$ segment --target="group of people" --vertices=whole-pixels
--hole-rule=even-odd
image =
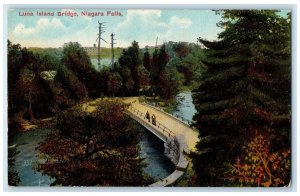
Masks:
[[[151,116],[152,124],[155,125],[156,125],[156,116],[154,114]],[[148,111],[146,113],[146,117],[148,120],[149,123],[150,121],[150,115]]]

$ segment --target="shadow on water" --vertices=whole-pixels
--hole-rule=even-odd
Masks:
[[[142,127],[141,128],[141,132],[142,134],[140,142],[141,153],[141,157],[145,158],[145,162],[147,163],[147,167],[144,168],[144,171],[149,175],[157,180],[165,178],[173,172],[175,168],[171,161],[165,156],[164,155],[164,142],[162,141],[156,136],[146,129]]]

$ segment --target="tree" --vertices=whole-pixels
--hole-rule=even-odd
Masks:
[[[140,87],[139,92],[143,92],[149,89],[150,88],[149,83],[150,85],[150,75],[148,71],[146,70],[144,66],[140,66],[137,68],[138,82],[138,86]]]
[[[193,67],[188,64],[186,64],[182,62],[182,63],[177,64],[177,68],[179,72],[183,73],[185,77],[184,85],[190,85],[191,81],[192,82],[194,75],[194,73],[192,69],[192,68]]]
[[[166,88],[169,88],[171,84],[166,72],[166,67],[169,61],[169,56],[167,53],[165,44],[164,43],[158,51],[156,47],[152,57],[152,62],[150,71],[150,75],[154,98],[158,93],[161,97],[166,98],[170,98],[174,95],[171,96],[170,92],[175,89],[170,90],[166,90]]]
[[[244,151],[242,155],[238,157],[233,165],[229,165],[229,171],[225,175],[224,179],[234,184],[241,184],[244,186],[262,186],[266,187],[275,186],[282,186],[286,185],[286,182],[290,182],[291,153],[290,149],[282,149],[278,151],[271,153],[270,150],[270,141],[261,135],[256,135],[253,140],[252,140],[244,147]]]
[[[132,62],[129,68],[131,70],[132,78],[134,82],[134,86],[135,92],[136,94],[138,92],[140,88],[139,81],[138,68],[142,63],[140,56],[140,51],[139,47],[138,42],[134,41],[132,42],[132,46],[128,48],[128,53],[131,58],[131,62]]]
[[[232,164],[236,158],[242,153],[242,146],[250,141],[257,133],[270,138],[270,154],[274,153],[283,149],[290,149],[290,52],[290,24],[288,20],[277,15],[275,10],[226,10],[217,12],[223,14],[223,19],[218,25],[225,30],[219,34],[219,40],[211,42],[201,38],[197,39],[206,47],[205,53],[206,57],[203,62],[207,68],[200,86],[194,100],[198,112],[194,117],[196,127],[201,131],[199,135],[200,141],[197,145],[198,152],[194,156],[194,163],[197,176],[197,184],[204,186],[217,186],[224,185],[222,178],[227,171],[225,164]],[[289,182],[285,181],[286,186]]]
[[[131,94],[131,90],[134,94],[138,94],[140,90],[144,87],[148,85],[148,79],[145,77],[148,77],[148,71],[147,71],[142,63],[138,42],[134,41],[133,41],[131,46],[126,50],[123,50],[123,52],[119,59],[120,68],[121,72],[120,75],[122,75],[123,79],[123,84],[124,90],[122,92]],[[133,87],[133,91],[131,87],[133,83],[134,89]]]
[[[65,64],[70,68],[82,79],[84,78],[84,76],[85,72],[90,70],[92,67],[92,65],[90,59],[88,55],[83,48],[78,42],[70,42],[63,45],[63,55],[62,59]]]
[[[177,93],[178,91],[178,86],[176,85],[177,83],[174,79],[172,75],[169,75],[165,70],[161,72],[159,76],[159,82],[157,86],[156,85],[158,95],[162,98],[166,100],[169,99],[173,98]]]
[[[159,51],[158,60],[158,69],[160,72],[165,69],[169,61],[169,56],[166,50],[166,46],[167,45],[163,44],[160,49]]]
[[[63,46],[63,55],[62,59],[63,63],[67,66],[67,68],[71,69],[73,72],[78,78],[85,86],[88,91],[88,95],[93,98],[94,98],[98,97],[101,91],[95,88],[100,86],[99,85],[95,85],[98,81],[99,80],[98,76],[99,76],[97,72],[92,65],[90,58],[87,53],[83,48],[78,42],[69,42]]]
[[[11,98],[17,100],[18,100],[18,105],[23,111],[25,107],[28,112],[29,119],[34,120],[37,118],[41,118],[49,116],[51,113],[50,108],[53,103],[51,102],[53,97],[52,93],[51,93],[48,84],[44,83],[40,76],[41,69],[40,67],[42,60],[40,56],[36,55],[29,51],[25,48],[21,49],[22,55],[22,59],[23,67],[20,71],[17,82],[14,86],[14,90],[18,92],[17,98]]]
[[[95,110],[91,112],[84,110],[81,106],[70,109],[58,115],[56,122],[58,133],[50,135],[38,148],[40,155],[45,161],[37,166],[38,170],[56,179],[52,185],[75,186],[139,186],[148,184],[144,177],[144,174],[142,169],[144,165],[139,155],[138,141],[139,137],[137,130],[132,127],[132,122],[124,112],[126,105],[119,101],[111,101],[103,99],[98,102]]]
[[[158,58],[158,51],[156,47],[152,55],[151,68],[150,72],[151,84],[154,86],[156,86],[158,81],[159,73]]]
[[[12,44],[8,39],[8,60],[7,58],[8,64],[8,114],[10,115],[20,109],[19,107],[20,105],[20,101],[17,90],[16,91],[16,86],[19,79],[19,75],[24,66],[23,61],[22,49],[20,45],[21,44]]]
[[[125,65],[123,65],[120,69],[120,74],[122,78],[123,84],[123,89],[122,87],[123,93],[123,95],[132,95],[134,90],[134,82],[132,78],[130,69]]]
[[[69,98],[77,101],[86,100],[88,97],[88,90],[87,90],[85,85],[80,81],[79,81],[78,77],[74,74],[74,72],[66,67],[62,66],[62,67],[58,69],[57,78],[58,81],[62,84],[64,89],[67,89],[70,95]]]
[[[120,89],[122,86],[122,79],[118,72],[113,72],[108,75],[107,85],[107,89],[108,93],[110,93],[114,98],[115,93],[117,93]]]
[[[180,43],[174,43],[172,47],[173,47],[173,49],[176,53],[179,58],[181,59],[188,55],[189,53],[189,47],[187,43],[183,42],[178,42]]]
[[[144,67],[146,68],[149,73],[151,69],[151,60],[149,52],[148,46],[146,46],[144,54],[143,63]]]

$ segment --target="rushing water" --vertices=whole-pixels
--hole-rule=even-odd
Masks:
[[[17,150],[19,153],[15,155],[15,169],[18,173],[21,181],[19,184],[21,186],[49,186],[54,180],[49,177],[38,172],[33,169],[33,165],[37,160],[36,156],[38,152],[37,152],[36,148],[40,142],[44,140],[47,136],[47,134],[51,131],[43,129],[45,130],[35,130],[27,132],[20,134],[16,137],[11,145],[16,145]],[[147,165],[144,170],[147,174],[156,179],[162,179],[169,175],[174,171],[174,167],[170,161],[164,156],[164,149],[163,142],[147,130],[141,127],[142,136],[140,142],[141,153],[141,157],[145,158]],[[176,110],[172,113],[191,121],[193,116],[196,111],[194,106],[192,102],[192,96],[190,92],[186,92],[178,94],[176,98],[178,103]]]
[[[192,94],[191,92],[184,92],[177,94],[176,99],[178,106],[177,104],[176,110],[172,112],[172,114],[180,117],[188,121],[189,121],[189,123],[193,121],[193,117],[196,112],[197,112],[195,107],[193,103]]]

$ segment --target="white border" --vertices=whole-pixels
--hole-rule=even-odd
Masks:
[[[141,188],[137,187],[131,188],[114,187],[104,188],[82,188],[84,187],[68,188],[64,187],[62,188],[56,187],[46,188],[19,187],[12,189],[6,185],[7,181],[7,151],[6,153],[7,145],[6,133],[7,129],[7,92],[6,88],[7,84],[6,53],[7,42],[6,21],[6,10],[3,9],[4,4],[10,4],[21,3],[27,5],[14,5],[14,7],[28,7],[32,8],[39,7],[86,7],[94,6],[95,1],[91,0],[80,1],[72,0],[55,0],[43,2],[36,0],[29,0],[25,1],[15,0],[4,0],[0,9],[1,16],[1,25],[3,30],[1,32],[2,38],[0,42],[2,46],[0,50],[2,60],[0,68],[0,77],[4,82],[0,85],[3,101],[1,105],[0,119],[3,119],[2,123],[3,127],[3,138],[4,146],[0,145],[3,156],[0,157],[3,162],[3,171],[1,167],[1,173],[4,172],[2,185],[3,185],[4,191],[65,191],[69,192],[72,191],[82,192],[89,191],[114,191],[118,192],[143,191],[149,192],[152,191],[178,191],[193,192],[197,191],[206,192],[223,192],[228,193],[234,191],[234,192],[247,191],[251,193],[255,191],[270,192],[274,193],[280,191],[297,191],[298,183],[296,177],[299,176],[299,171],[296,166],[297,164],[296,155],[297,145],[296,141],[299,140],[299,133],[297,137],[297,114],[299,110],[297,103],[299,80],[295,77],[299,76],[297,66],[297,58],[299,51],[297,51],[298,42],[297,37],[297,32],[299,32],[299,24],[297,27],[296,22],[299,16],[298,11],[299,6],[298,1],[294,0],[289,1],[287,0],[267,1],[253,2],[256,4],[250,4],[254,1],[243,0],[243,3],[230,1],[228,2],[233,4],[224,4],[224,1],[216,0],[212,0],[208,2],[210,4],[200,4],[200,6],[196,0],[186,0],[183,2],[177,2],[177,4],[167,4],[166,1],[156,0],[149,1],[127,0],[125,5],[125,0],[105,0],[101,1],[101,5],[96,5],[105,8],[109,8],[113,7],[120,8],[163,8],[180,9],[185,8],[216,9],[221,8],[226,9],[238,8],[236,9],[269,8],[273,9],[280,8],[289,8],[293,9],[292,22],[293,22],[292,33],[292,58],[292,83],[293,81],[292,90],[292,145],[293,161],[292,188],[272,188],[268,189],[256,188],[206,188],[182,188],[178,187],[154,188]],[[292,3],[294,7],[291,7],[286,3]]]

